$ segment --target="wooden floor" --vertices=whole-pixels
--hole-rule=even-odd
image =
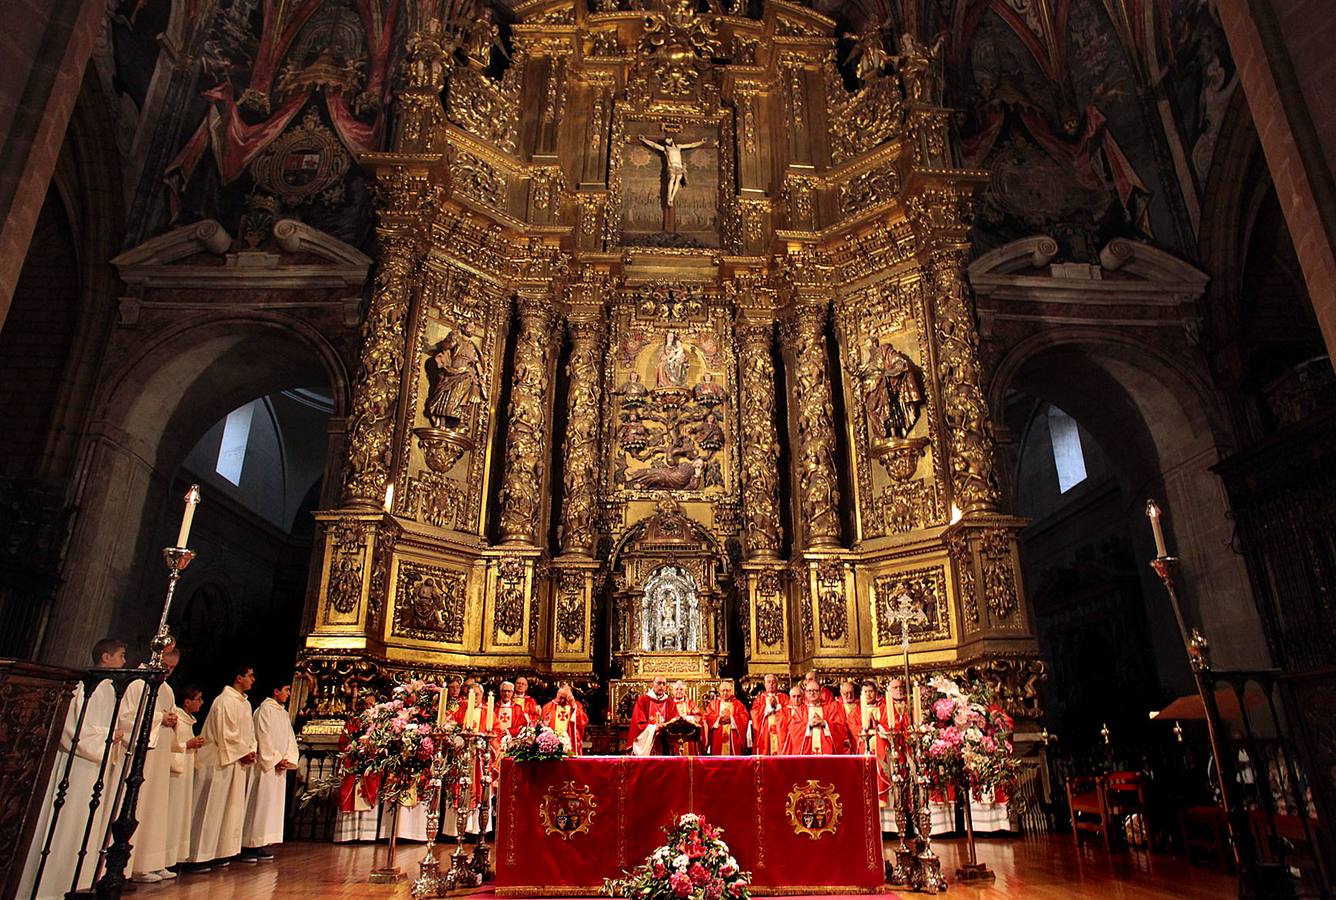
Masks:
[[[1079,897],[1139,900],[1215,900],[1236,895],[1234,879],[1223,873],[1185,864],[1181,857],[1122,852],[1108,855],[1094,842],[1077,849],[1069,835],[980,840],[978,856],[998,874],[995,883],[983,885],[956,884],[953,874],[963,852],[963,841],[945,840],[934,843],[951,882],[947,897],[967,900],[1023,897],[1027,900],[1056,900]],[[384,855],[384,847],[295,843],[274,847],[276,861],[256,864],[234,863],[227,868],[200,875],[189,875],[157,885],[139,885],[137,900],[176,900],[180,898],[255,900],[266,898],[296,898],[409,897],[407,880],[394,885],[368,884],[366,874]],[[423,852],[421,844],[404,844],[399,849],[399,867],[415,875]],[[440,846],[437,852],[443,856],[453,851],[453,846]]]

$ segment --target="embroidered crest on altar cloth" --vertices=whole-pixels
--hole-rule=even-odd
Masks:
[[[843,811],[839,795],[832,784],[821,784],[810,778],[804,785],[795,785],[788,795],[786,813],[796,834],[804,834],[815,840],[826,834],[835,833]]]
[[[545,832],[550,835],[557,834],[568,840],[579,834],[588,833],[593,822],[597,805],[592,789],[587,785],[576,786],[575,781],[566,781],[563,785],[549,788],[539,808],[539,813]]]

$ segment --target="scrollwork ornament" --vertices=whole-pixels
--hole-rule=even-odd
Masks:
[[[1000,529],[991,529],[983,533],[980,545],[984,591],[988,607],[994,622],[1009,620],[1018,608],[1018,594],[1012,561],[1012,541],[1008,532]]]
[[[565,571],[560,574],[558,589],[558,605],[556,622],[558,633],[567,646],[577,646],[583,643],[585,622],[583,597],[585,577],[582,571]]]
[[[822,635],[828,642],[839,642],[847,636],[847,613],[844,592],[844,566],[839,560],[828,560],[821,563],[817,568],[818,600],[820,611],[820,626]]]
[[[519,557],[501,557],[497,567],[497,580],[495,624],[498,635],[513,635],[518,634],[523,623],[525,589],[524,585],[527,572],[527,565],[524,559]]]

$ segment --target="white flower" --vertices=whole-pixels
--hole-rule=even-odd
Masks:
[[[739,867],[735,858],[731,856],[729,856],[726,861],[726,865],[730,867],[736,871]]]
[[[685,871],[689,863],[689,857],[685,854],[679,854],[673,861],[673,867]]]

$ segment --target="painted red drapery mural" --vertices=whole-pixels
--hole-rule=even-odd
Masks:
[[[604,880],[636,867],[664,841],[664,827],[684,812],[695,812],[724,831],[723,838],[742,869],[750,871],[759,892],[780,894],[819,888],[829,893],[874,891],[885,883],[874,763],[862,757],[782,757],[591,757],[546,763],[502,762],[498,808],[496,856],[497,894],[533,896],[599,892]]]

